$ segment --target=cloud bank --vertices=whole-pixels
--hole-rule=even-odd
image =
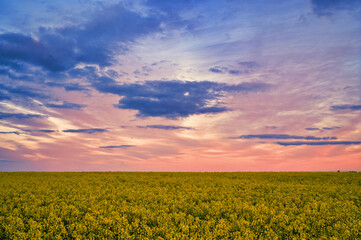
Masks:
[[[57,72],[69,70],[78,64],[82,63],[91,64],[96,64],[100,66],[110,66],[114,61],[114,55],[121,53],[127,50],[126,44],[130,43],[135,39],[146,34],[160,30],[159,26],[161,21],[155,16],[142,16],[136,13],[126,9],[120,4],[104,8],[95,13],[92,19],[88,19],[85,23],[57,28],[47,28],[41,27],[37,33],[35,33],[36,36],[13,32],[7,32],[0,34],[0,65],[13,67],[29,64],[42,67],[42,68],[52,72]]]
[[[269,88],[269,84],[258,82],[246,82],[232,85],[223,83],[204,81],[195,82],[187,81],[146,81],[141,83],[123,84],[115,84],[110,78],[103,78],[104,82],[94,84],[99,91],[116,94],[122,97],[116,107],[123,109],[130,109],[138,111],[137,117],[163,117],[171,119],[176,119],[182,117],[187,117],[195,114],[218,113],[231,110],[224,106],[220,99],[227,92],[254,92],[263,91]]]

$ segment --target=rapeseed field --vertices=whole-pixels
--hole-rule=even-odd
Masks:
[[[60,173],[38,172],[1,172],[0,177],[0,239],[208,239],[361,239],[361,173],[189,173],[103,172]]]

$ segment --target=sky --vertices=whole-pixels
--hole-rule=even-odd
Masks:
[[[168,0],[69,0],[55,1],[33,0],[1,0],[0,5],[0,171],[338,171],[361,171],[361,0],[239,0]]]

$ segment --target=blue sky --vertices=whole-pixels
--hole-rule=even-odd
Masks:
[[[222,171],[341,170],[360,170],[361,56],[361,0],[261,1],[73,1],[36,1],[4,0],[0,5],[0,171],[27,170],[77,171],[84,170]]]

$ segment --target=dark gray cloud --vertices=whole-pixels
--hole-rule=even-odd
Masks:
[[[68,43],[68,47],[65,42],[61,42],[60,38],[58,37],[60,41],[59,43],[54,42],[55,46],[51,43],[44,40],[38,40],[30,36],[24,35],[24,34],[8,32],[6,33],[0,34],[0,56],[7,61],[6,64],[8,65],[12,63],[20,62],[29,63],[34,65],[41,66],[51,71],[59,71],[64,70],[70,67],[75,64],[74,60],[71,57],[73,54],[69,48],[71,42]],[[60,51],[61,48],[64,52]]]
[[[340,128],[341,127],[336,126],[334,127],[323,127],[322,130],[332,130]]]
[[[222,74],[227,73],[233,75],[237,75],[246,74],[250,72],[251,68],[250,68],[246,65],[250,65],[251,67],[251,63],[249,62],[243,62],[243,64],[240,71],[240,69],[230,69],[227,67],[216,66],[209,68],[209,71],[215,73]],[[252,69],[254,67],[253,65]]]
[[[223,72],[228,69],[225,68],[217,67],[218,66],[214,67],[213,67],[209,69],[210,72],[217,73],[225,73]]]
[[[322,131],[326,130],[326,131],[328,130],[332,130],[340,128],[341,127],[334,126],[336,127],[330,127],[316,128],[311,127],[309,128],[305,128],[305,130],[312,131]]]
[[[14,134],[18,135],[26,133],[53,133],[58,131],[54,130],[43,129],[37,130],[31,130],[25,129],[27,130],[16,131],[0,132],[0,134]]]
[[[56,132],[56,130],[42,129],[38,130],[23,130],[24,132],[39,133],[51,133]]]
[[[322,129],[319,128],[305,128],[305,130],[312,131],[317,131]]]
[[[277,144],[284,146],[290,146],[307,145],[357,145],[361,144],[361,141],[296,141],[294,142],[274,142]]]
[[[174,119],[181,117],[187,117],[194,114],[217,113],[231,110],[223,105],[219,98],[223,96],[225,92],[254,92],[263,91],[269,88],[269,84],[258,82],[246,82],[238,84],[230,85],[223,83],[204,81],[199,82],[183,81],[148,81],[139,83],[123,84],[117,84],[113,79],[106,77],[100,77],[92,84],[98,91],[116,94],[123,97],[119,100],[119,104],[114,106],[123,109],[131,109],[138,110],[137,116],[142,117],[164,117]]]
[[[20,133],[16,131],[10,131],[8,132],[0,132],[0,134],[14,134],[19,135]]]
[[[86,105],[73,103],[65,102],[61,104],[45,104],[46,107],[53,108],[67,109],[80,110],[85,107],[86,107]]]
[[[75,83],[71,83],[69,84],[64,84],[63,86],[66,91],[87,91],[90,90],[86,87],[82,85]]]
[[[246,71],[236,70],[229,70],[228,73],[234,75],[240,75],[246,73],[248,73],[247,69]]]
[[[258,67],[259,65],[259,64],[253,61],[242,61],[244,62],[240,61],[242,62],[238,62],[239,65],[243,67],[251,69],[252,68]]]
[[[29,98],[44,99],[49,98],[49,96],[38,90],[31,87],[25,86],[11,86],[5,85],[0,83],[0,91],[1,89],[0,96],[0,101],[1,99],[1,92],[3,92],[4,96],[9,99],[14,97],[19,98]]]
[[[155,31],[160,31],[160,27],[161,20],[158,15],[150,16],[142,16],[126,9],[120,4],[105,8],[94,13],[92,19],[86,20],[82,25],[73,25],[60,28],[40,28],[38,32],[33,33],[36,37],[20,33],[11,32],[7,32],[0,34],[0,65],[9,66],[13,68],[24,63],[40,66],[49,71],[56,72],[68,70],[80,63],[96,64],[100,66],[110,66],[114,60],[113,57],[118,54],[127,50],[126,44],[133,42],[136,38]]]
[[[17,119],[21,119],[38,118],[45,118],[48,116],[36,114],[31,114],[15,113],[10,113],[0,112],[0,119],[10,119],[12,118]]]
[[[99,133],[108,131],[106,129],[98,128],[92,128],[88,129],[71,129],[63,130],[63,132],[72,133],[86,133],[88,134]]]
[[[325,137],[307,136],[302,136],[283,134],[257,134],[255,135],[242,135],[238,137],[235,138],[240,139],[255,139],[253,138],[260,139],[296,139],[315,140],[335,140],[338,138],[334,137]]]
[[[185,129],[189,130],[193,128],[187,127],[178,126],[172,125],[147,125],[145,126],[136,126],[139,128],[151,128],[155,129],[170,130]]]
[[[266,129],[277,129],[279,127],[275,126],[265,126]]]
[[[29,66],[25,64],[23,64],[21,68],[11,67],[6,67],[2,66],[0,61],[0,75],[6,76],[8,78],[13,80],[17,80],[25,82],[36,82],[38,78],[39,79],[44,80],[44,74],[38,71],[34,71],[30,70]]]
[[[361,0],[312,0],[312,7],[315,14],[319,16],[326,16],[331,15],[337,11],[344,10],[354,11],[355,10],[360,9],[361,4]]]
[[[133,145],[112,145],[108,146],[101,146],[98,148],[111,149],[117,149],[115,148],[124,149],[134,147],[136,146]]]
[[[331,106],[330,110],[334,111],[345,110],[349,110],[354,111],[361,110],[361,105],[343,104],[345,105],[335,105]]]

